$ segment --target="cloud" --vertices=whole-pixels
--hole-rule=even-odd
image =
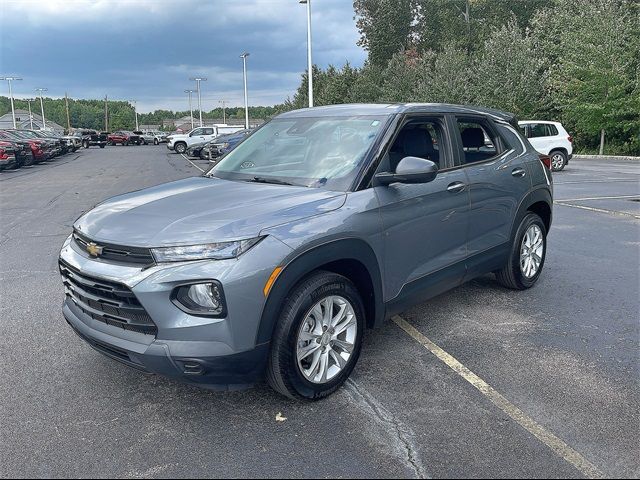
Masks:
[[[210,79],[203,84],[203,98],[213,109],[219,98],[242,100],[242,63],[238,54],[249,50],[248,79],[251,104],[275,104],[293,94],[306,67],[306,8],[295,0],[200,1],[196,0],[167,1],[163,0],[46,0],[3,0],[0,5],[0,74],[20,74],[25,80],[16,86],[16,95],[29,96],[35,87],[46,86],[52,96],[63,96],[66,90],[74,98],[99,98],[107,94],[112,98],[136,99],[140,108],[175,108],[168,105],[179,105],[182,96],[183,109],[187,107],[183,89],[194,87],[187,78],[202,74]],[[347,61],[360,66],[366,57],[365,52],[356,45],[358,33],[355,27],[351,2],[343,0],[323,0],[312,3],[314,63],[323,66],[330,64],[340,65]]]

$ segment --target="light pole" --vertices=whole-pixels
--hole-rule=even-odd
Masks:
[[[14,81],[22,80],[22,78],[18,77],[13,77],[7,76],[9,77],[0,77],[0,80],[6,80],[8,83],[10,100],[12,112],[13,128],[15,129],[17,128],[16,121],[14,104],[14,100],[12,92],[11,82]]]
[[[42,129],[45,130],[46,128],[46,123],[44,111],[43,102],[43,98],[42,93],[49,90],[46,88],[36,88],[35,91],[39,92],[40,98],[41,108],[42,122],[43,124]]]
[[[247,52],[245,52],[240,56],[243,60],[243,69],[244,91],[245,113],[245,129],[249,129],[249,118],[248,105],[247,82],[246,60],[249,55],[251,55]]]
[[[196,78],[190,78],[191,81],[195,81],[196,83],[196,88],[198,95],[198,102],[199,118],[199,122],[201,127],[203,126],[202,117],[201,96],[200,82],[203,81],[207,81],[207,78],[200,78],[194,77]]]
[[[311,0],[300,0],[299,3],[302,4],[306,4],[307,8],[307,36],[308,58],[308,85],[309,107],[313,107],[313,76],[312,49],[312,45],[311,22]]]
[[[138,131],[139,129],[138,119],[138,115],[136,106],[137,102],[136,100],[132,100],[134,110],[135,120],[135,130]]]
[[[188,93],[189,103],[190,113],[191,125],[191,129],[195,128],[194,127],[193,109],[192,106],[192,93],[194,93],[194,90],[192,90],[188,89],[183,92]]]
[[[227,125],[226,124],[226,105],[227,101],[225,100],[219,100],[218,103],[221,104],[222,104],[223,116],[223,124]]]
[[[31,107],[31,102],[35,100],[31,98],[27,98],[29,99],[24,99],[28,102],[28,106],[30,125],[30,129],[33,130],[33,117]]]

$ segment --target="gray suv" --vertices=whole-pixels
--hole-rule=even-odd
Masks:
[[[215,389],[241,388],[265,378],[275,390],[291,398],[314,400],[330,395],[347,379],[357,362],[365,329],[379,326],[392,315],[480,275],[494,271],[500,283],[515,290],[534,286],[543,268],[552,213],[552,181],[548,157],[538,154],[521,134],[512,115],[488,109],[439,104],[386,104],[382,105],[342,105],[299,110],[282,114],[255,131],[203,176],[177,181],[108,199],[80,217],[61,250],[59,265],[66,291],[63,313],[71,328],[95,350],[132,367]]]

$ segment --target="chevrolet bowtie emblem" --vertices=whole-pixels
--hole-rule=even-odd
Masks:
[[[92,256],[97,257],[101,255],[103,251],[103,246],[98,246],[95,242],[91,242],[86,245],[86,249],[88,253]]]

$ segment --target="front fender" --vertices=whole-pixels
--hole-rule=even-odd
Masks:
[[[362,239],[354,238],[336,239],[300,252],[296,252],[287,258],[285,265],[273,286],[263,309],[256,345],[270,341],[283,304],[289,294],[302,279],[312,272],[329,263],[344,260],[354,260],[363,265],[370,277],[372,288],[372,318],[368,319],[371,327],[379,326],[384,320],[385,312],[382,300],[382,285],[380,269],[375,253],[369,244]]]

